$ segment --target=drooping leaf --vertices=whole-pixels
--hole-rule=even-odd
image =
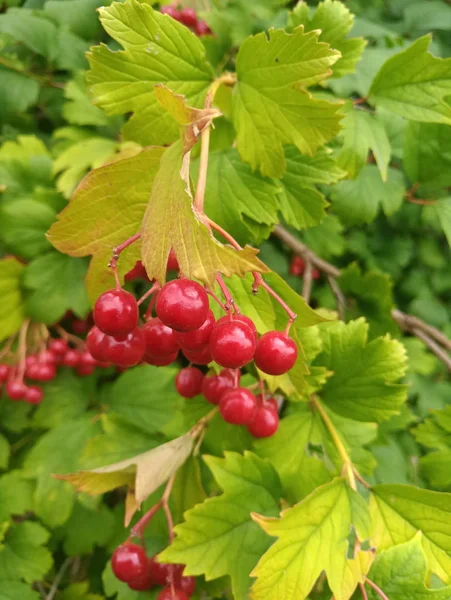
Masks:
[[[109,114],[134,113],[123,130],[124,137],[145,145],[150,144],[168,144],[177,139],[178,126],[159,104],[154,93],[154,84],[165,83],[175,94],[183,94],[190,106],[200,107],[213,77],[212,69],[205,59],[205,50],[200,40],[185,27],[173,19],[156,11],[147,3],[131,0],[124,3],[116,2],[99,10],[101,21],[105,29],[125,50],[113,51],[104,45],[93,47],[88,57],[91,67],[87,82],[92,90],[94,103],[101,107]]]
[[[207,581],[227,575],[231,578],[233,594],[236,600],[246,600],[250,583],[249,575],[261,554],[268,548],[270,540],[251,519],[251,512],[256,511],[275,516],[278,512],[277,504],[281,493],[278,477],[270,463],[246,451],[244,456],[233,453],[226,453],[225,458],[207,457],[205,459],[217,482],[224,491],[220,496],[208,499],[194,507],[185,514],[185,522],[175,527],[176,539],[161,555],[162,560],[177,563],[183,560],[186,565],[185,574],[197,575],[204,574]]]
[[[24,302],[20,285],[20,280],[25,266],[13,257],[8,257],[0,259],[0,293],[2,300],[0,307],[0,342],[18,331],[24,319]]]
[[[312,155],[339,131],[340,116],[338,112],[340,105],[312,98],[306,90],[308,86],[319,82],[331,75],[330,67],[339,59],[340,53],[332,49],[326,44],[318,42],[319,31],[304,33],[302,27],[297,27],[291,35],[281,30],[270,30],[269,34],[261,33],[247,39],[240,48],[236,62],[238,82],[234,90],[232,115],[237,135],[237,148],[241,156],[254,169],[259,168],[264,176],[281,176],[286,168],[282,144],[295,144],[302,153]]]
[[[371,103],[385,108],[407,119],[423,122],[451,124],[451,107],[446,97],[451,95],[451,58],[442,59],[434,57],[428,50],[432,38],[428,35],[418,39],[405,50],[398,53],[386,61],[373,80],[369,93],[369,99]]]
[[[36,522],[25,521],[18,524],[12,525],[3,536],[2,544],[0,547],[0,581],[5,580],[24,580],[30,584],[43,578],[51,568],[53,562],[51,553],[44,545],[48,541],[49,535],[48,531]]]
[[[279,538],[261,558],[253,572],[257,579],[252,588],[252,597],[258,600],[304,600],[309,594],[317,578],[324,571],[333,594],[336,600],[348,600],[359,582],[366,573],[371,563],[370,553],[361,553],[368,558],[361,560],[348,558],[348,537],[352,524],[360,540],[367,540],[370,534],[370,521],[368,508],[362,497],[351,489],[343,479],[337,478],[331,482],[319,487],[299,504],[282,512],[280,520],[254,514],[254,519],[269,535]]]

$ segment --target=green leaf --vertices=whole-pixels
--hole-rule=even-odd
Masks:
[[[281,176],[287,167],[282,144],[295,144],[302,153],[311,155],[339,132],[340,116],[338,112],[340,105],[314,99],[306,90],[308,86],[322,81],[331,74],[330,67],[340,58],[340,53],[332,49],[326,44],[318,42],[318,30],[305,34],[301,26],[291,34],[278,30],[270,30],[267,36],[264,32],[248,38],[240,48],[236,62],[238,82],[234,89],[232,117],[237,133],[237,148],[241,156],[254,169],[259,168],[264,176]]]
[[[47,18],[29,9],[23,8],[11,8],[4,14],[0,15],[0,32],[11,36],[13,40],[22,43],[27,48],[51,61],[57,57],[58,48],[57,37],[57,27]]]
[[[96,39],[101,34],[101,29],[97,19],[93,18],[94,11],[102,5],[101,0],[66,0],[62,3],[61,0],[47,0],[44,5],[44,11],[63,28],[67,28],[75,34],[80,37],[90,40]]]
[[[369,92],[369,98],[371,103],[385,108],[403,117],[414,121],[451,124],[451,107],[445,98],[451,94],[451,58],[443,59],[435,57],[427,51],[432,38],[428,35],[417,40],[406,49],[387,60],[381,68],[374,79]]]
[[[98,595],[89,593],[89,582],[71,583],[60,595],[61,600],[103,600],[103,596]]]
[[[41,436],[39,440],[28,453],[24,466],[27,477],[36,481],[36,489],[34,493],[34,511],[45,523],[52,527],[65,523],[71,514],[74,503],[74,492],[69,483],[57,480],[52,475],[63,472],[72,472],[77,470],[82,452],[87,442],[98,430],[98,425],[92,422],[91,418],[85,417],[63,423]]]
[[[422,531],[422,547],[427,557],[429,569],[446,583],[450,581],[451,565],[451,494],[430,491],[407,485],[378,485],[373,488],[370,505],[375,534],[373,540],[379,551],[384,550],[411,540],[418,531]]]
[[[215,479],[224,491],[220,496],[208,499],[185,513],[185,522],[175,527],[176,537],[172,545],[161,554],[162,561],[177,563],[182,560],[186,565],[185,574],[197,575],[204,574],[207,581],[226,575],[231,577],[234,600],[246,600],[250,583],[249,575],[261,554],[268,548],[270,541],[252,520],[250,512],[257,511],[276,516],[278,512],[277,504],[281,493],[278,477],[270,463],[246,451],[244,456],[233,453],[226,453],[225,458],[208,457],[204,458]]]
[[[343,234],[344,228],[337,216],[328,214],[322,223],[318,227],[311,228],[303,232],[303,238],[305,242],[313,251],[326,260],[343,254],[345,247],[345,240]]]
[[[346,224],[356,224],[369,223],[375,219],[380,209],[388,216],[400,209],[404,199],[405,189],[404,177],[401,171],[389,168],[387,182],[383,182],[377,167],[373,165],[366,165],[356,179],[338,182],[331,190],[331,196],[333,209]]]
[[[23,264],[13,257],[7,257],[0,260],[0,293],[2,300],[0,307],[0,341],[10,336],[18,331],[24,319],[24,307],[21,289],[20,288],[20,281],[24,268]]]
[[[451,185],[451,126],[442,124],[419,123],[408,121],[405,131],[403,157],[404,157],[403,166],[411,182],[438,187],[447,187]]]
[[[120,51],[113,51],[104,45],[93,47],[88,57],[91,67],[88,79],[94,102],[109,114],[123,114],[132,112],[133,116],[125,126],[123,132],[125,139],[131,139],[143,145],[172,143],[178,136],[178,127],[169,114],[165,113],[155,97],[154,84],[164,83],[176,94],[184,94],[190,106],[201,107],[213,76],[212,68],[205,59],[205,51],[201,41],[185,27],[173,19],[154,10],[146,3],[130,0],[124,3],[116,2],[99,10],[101,22],[108,34],[125,49]]]
[[[434,206],[428,207],[429,210],[436,215],[444,233],[450,247],[451,247],[451,197],[446,197],[448,198],[443,198],[437,201]]]
[[[320,38],[321,42],[326,42],[341,53],[341,57],[333,67],[333,77],[341,77],[346,74],[354,72],[356,64],[360,59],[367,42],[362,38],[347,38],[354,25],[354,16],[342,2],[331,0],[325,0],[319,4],[311,18],[306,2],[298,2],[291,15],[291,23],[293,27],[303,24],[306,32],[314,30],[321,30]]]
[[[178,471],[176,476],[171,494],[171,499],[173,506],[172,511],[175,523],[179,523],[183,520],[183,516],[186,511],[203,502],[207,496],[202,484],[201,469],[198,456],[190,456]]]
[[[451,8],[442,2],[438,1],[431,1],[426,3],[418,2],[409,3],[405,8],[403,12],[405,27],[406,32],[428,32],[432,30],[451,30]]]
[[[367,505],[361,496],[349,488],[344,479],[338,478],[318,488],[299,504],[282,512],[280,519],[271,518],[254,515],[254,518],[267,534],[279,538],[261,558],[253,572],[257,579],[252,588],[252,597],[258,600],[303,600],[308,596],[320,574],[324,571],[332,592],[337,600],[349,599],[370,564],[363,568],[359,560],[347,558],[350,527],[354,527],[360,540],[367,540],[370,534],[370,519]]]
[[[326,404],[339,415],[360,421],[370,421],[379,422],[385,420],[398,413],[407,396],[407,386],[396,383],[406,372],[406,353],[401,343],[387,336],[374,339],[368,343],[368,326],[362,318],[347,324],[340,322],[329,325],[324,331],[324,351],[313,363],[319,365],[334,373],[328,380],[321,393],[321,397]]]
[[[93,254],[87,277],[87,286],[89,297],[94,300],[104,291],[113,285],[113,275],[107,267],[113,248],[135,234],[139,229],[144,214],[153,180],[158,169],[162,152],[161,148],[150,148],[132,156],[92,171],[81,183],[67,208],[60,214],[57,221],[49,230],[49,239],[58,250],[77,257]],[[139,257],[139,245],[134,244],[122,253],[117,267],[121,278],[134,266]]]
[[[61,533],[64,540],[64,552],[70,556],[75,556],[85,554],[91,554],[94,550],[95,546],[103,546],[107,545],[114,530],[114,518],[111,510],[101,503],[96,509],[88,508],[77,502],[69,519],[65,524]]]
[[[25,480],[19,471],[12,471],[0,477],[0,524],[5,522],[13,515],[19,516],[32,508],[32,486],[30,482]]]
[[[0,109],[2,116],[7,118],[12,114],[25,113],[31,106],[35,105],[38,99],[40,88],[39,83],[23,74],[10,70],[6,68],[0,67]]]
[[[76,314],[83,318],[88,313],[90,306],[84,283],[87,270],[87,263],[85,259],[74,258],[52,251],[30,262],[24,271],[22,282],[28,292],[25,305],[27,314],[35,321],[50,324],[58,322],[69,309]]]
[[[180,144],[175,144],[166,150],[161,160],[160,169],[156,176],[142,224],[142,258],[149,278],[164,284],[166,277],[167,258],[172,247],[176,254],[182,275],[189,278],[196,278],[209,285],[214,287],[217,271],[228,277],[234,273],[242,276],[249,271],[267,272],[267,268],[256,256],[257,250],[247,247],[239,251],[221,244],[212,237],[205,224],[201,222],[193,210],[190,195],[181,176],[182,158]]]
[[[85,71],[77,74],[73,80],[67,82],[64,89],[64,95],[67,100],[63,108],[63,116],[69,123],[77,125],[86,125],[101,126],[108,125],[110,120],[101,109],[93,105],[88,94]],[[49,0],[45,5],[54,4],[58,4],[67,7],[68,1],[63,5],[59,1]],[[70,4],[79,2],[79,0],[71,0]],[[81,0],[82,4],[86,0]]]
[[[381,179],[385,182],[387,178],[387,170],[390,162],[391,148],[389,140],[383,123],[378,116],[362,110],[355,109],[351,109],[346,115],[342,122],[343,128],[341,135],[343,142],[343,146],[338,156],[337,162],[339,167],[346,171],[350,179],[355,179],[363,168],[367,161],[369,151],[372,151],[381,175]]]
[[[33,591],[27,584],[16,581],[4,580],[6,581],[0,582],[0,600],[40,600],[41,596],[37,591]]]
[[[0,580],[23,579],[28,583],[32,583],[43,578],[52,566],[52,556],[49,550],[43,546],[48,541],[49,533],[40,524],[33,522],[27,521],[11,526],[3,537],[2,544],[0,547]]]
[[[422,547],[422,536],[419,532],[408,542],[394,546],[378,555],[370,572],[369,576],[389,598],[407,598],[411,600],[421,600],[430,598],[432,600],[449,600],[451,593],[451,587],[436,589],[427,588],[428,574],[427,558]],[[367,586],[368,600],[375,600],[379,597],[373,589]]]
[[[8,466],[10,455],[10,445],[6,437],[0,434],[0,469],[6,470]]]

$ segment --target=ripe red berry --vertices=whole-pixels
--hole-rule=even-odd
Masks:
[[[255,438],[263,438],[272,436],[277,431],[279,424],[279,418],[278,414],[271,405],[265,404],[258,407],[254,419],[248,426],[248,430]]]
[[[153,356],[160,358],[175,354],[179,351],[179,344],[176,336],[176,332],[172,329],[163,324],[159,318],[151,318],[146,322],[142,328],[146,345],[146,355]]]
[[[153,583],[149,571],[147,571],[144,575],[136,578],[128,582],[128,587],[133,590],[138,591],[145,591],[149,590],[153,587]]]
[[[199,365],[207,365],[213,360],[211,354],[209,345],[202,347],[201,350],[193,352],[186,350],[182,350],[185,356],[191,363]]]
[[[26,403],[33,404],[39,404],[43,401],[44,394],[43,390],[37,386],[34,385],[26,387],[24,399]]]
[[[97,361],[88,350],[84,350],[84,351],[80,353],[79,364],[85,366],[91,366],[95,367],[97,365]]]
[[[209,344],[211,353],[214,360],[221,366],[231,368],[239,368],[249,363],[253,358],[256,347],[256,342],[254,334],[247,324],[233,320],[216,324],[211,335]]]
[[[210,28],[206,22],[201,20],[199,20],[196,24],[195,29],[195,33],[199,36],[209,35],[212,33]]]
[[[179,11],[176,7],[169,5],[160,8],[160,12],[169,16],[176,20],[180,20],[179,19],[180,12]]]
[[[160,593],[157,598],[157,600],[189,600],[189,596],[181,590],[176,588],[172,589],[172,586],[166,586]]]
[[[6,381],[8,377],[10,370],[10,369],[9,365],[5,364],[0,364],[0,383]]]
[[[112,569],[115,575],[119,580],[127,583],[144,576],[148,571],[148,560],[144,548],[133,543],[127,542],[117,547],[113,554],[111,561]]]
[[[176,338],[183,350],[187,350],[191,352],[196,352],[201,350],[208,344],[215,322],[215,318],[213,312],[209,309],[204,323],[197,329],[193,331],[184,333],[182,332],[176,332]]]
[[[217,323],[221,323],[233,321],[238,321],[246,324],[250,328],[254,335],[256,343],[258,339],[258,334],[254,322],[250,318],[245,315],[241,314],[234,314],[232,315],[226,315],[218,319]]]
[[[40,364],[55,364],[56,358],[56,354],[50,350],[44,349],[46,350],[41,351],[36,357],[37,362]]]
[[[196,581],[195,577],[189,576],[179,575],[174,577],[174,584],[176,588],[184,592],[187,596],[191,596],[194,594],[196,587]]]
[[[166,585],[168,581],[170,574],[171,565],[164,563],[160,563],[158,559],[158,554],[149,560],[149,572],[152,580],[155,584],[160,585]]]
[[[107,337],[107,341],[105,355],[107,362],[110,362],[121,367],[131,367],[139,363],[143,358],[145,353],[146,347],[144,335],[140,329],[137,327],[128,333],[126,337],[122,339],[117,339],[111,336]]]
[[[197,16],[195,10],[187,7],[188,8],[182,8],[180,11],[179,18],[181,23],[182,23],[188,27],[195,27],[197,23]]]
[[[257,408],[257,399],[250,391],[245,388],[234,388],[224,393],[221,397],[219,404],[220,412],[225,421],[233,424],[242,425],[248,425],[253,421]]]
[[[63,339],[51,339],[48,345],[48,348],[53,354],[58,355],[64,355],[68,348],[67,342]]]
[[[156,303],[156,311],[157,315],[165,325],[181,332],[193,331],[201,326],[207,318],[209,307],[207,294],[204,288],[196,282],[186,279],[178,279],[169,282],[163,286],[158,295]]]
[[[305,264],[301,257],[297,256],[294,256],[290,264],[289,271],[291,274],[298,277],[302,275],[305,269]]]
[[[77,366],[79,362],[80,358],[80,357],[79,353],[75,350],[73,349],[69,349],[65,354],[63,358],[62,364],[65,366],[72,368]]]
[[[72,330],[75,334],[79,335],[83,335],[87,332],[89,328],[89,324],[87,320],[79,319],[74,319],[71,324]]]
[[[122,336],[128,334],[138,325],[139,313],[137,302],[133,295],[121,289],[114,289],[103,293],[97,300],[94,307],[94,320],[99,329],[108,335],[117,336]]]
[[[202,372],[195,367],[188,367],[179,371],[175,380],[175,385],[178,392],[183,398],[191,398],[201,393],[204,376]]]
[[[167,265],[167,270],[170,271],[174,271],[178,272],[180,270],[176,255],[174,251],[171,247],[171,250],[169,254]]]
[[[89,352],[93,358],[99,361],[105,361],[106,357],[105,353],[107,348],[107,343],[106,336],[95,324],[90,330],[86,339],[86,345]]]
[[[161,366],[167,366],[171,364],[176,360],[178,356],[178,351],[177,353],[160,357],[155,357],[150,355],[146,353],[144,357],[144,360],[147,364],[160,367]]]
[[[135,265],[125,276],[125,282],[131,282],[137,279],[141,279],[148,280],[147,274],[142,261],[137,261]]]
[[[38,367],[34,378],[35,380],[45,382],[53,380],[56,376],[56,368],[54,364],[50,364],[46,363],[42,364],[37,363]]]
[[[202,390],[201,390],[208,402],[212,404],[219,404],[222,394],[227,390],[233,387],[233,380],[229,377],[225,375],[212,375],[214,376],[204,377],[202,384]]]
[[[268,407],[273,410],[278,414],[279,410],[279,406],[275,398],[271,397],[271,398],[266,399],[263,404],[264,406]]]
[[[95,370],[95,363],[94,365],[84,364],[80,364],[76,369],[77,374],[82,377],[91,375]]]
[[[312,279],[315,280],[319,279],[321,275],[321,273],[318,269],[314,268],[313,270],[312,268]]]
[[[9,380],[6,384],[6,393],[8,397],[12,400],[16,401],[24,399],[26,392],[26,387],[23,381],[15,380]]]
[[[261,337],[258,341],[254,359],[257,367],[265,373],[272,375],[280,375],[285,373],[291,369],[296,361],[298,352],[295,342],[285,333],[278,331],[269,331]]]
[[[34,358],[36,357],[31,357],[27,357],[27,361],[25,371],[25,375],[28,379],[37,380],[39,379],[40,366],[39,364],[35,359],[34,362],[30,361],[28,363],[28,358]]]

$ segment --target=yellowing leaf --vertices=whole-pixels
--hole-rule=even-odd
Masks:
[[[49,239],[59,251],[75,256],[93,255],[87,277],[88,294],[93,301],[100,293],[113,285],[113,275],[107,267],[113,248],[138,232],[140,228],[154,178],[158,169],[163,150],[159,148],[148,148],[135,155],[102,167],[91,172],[79,185],[69,205],[60,214],[48,234]],[[123,277],[134,265],[140,256],[140,243],[135,243],[122,253],[118,265],[119,274]]]
[[[166,266],[170,250],[173,246],[183,277],[196,278],[213,287],[217,271],[227,276],[234,274],[243,275],[249,271],[267,272],[268,268],[256,257],[258,250],[248,247],[238,251],[219,243],[210,233],[206,226],[199,219],[193,210],[190,195],[185,188],[185,183],[181,177],[182,156],[180,144],[173,144],[162,156],[160,169],[155,178],[149,203],[142,223],[142,257],[149,278],[164,283],[166,276]]]
[[[25,266],[13,257],[7,257],[0,260],[0,295],[2,299],[0,306],[0,341],[17,332],[23,322],[24,316],[24,303],[21,292],[19,283]]]

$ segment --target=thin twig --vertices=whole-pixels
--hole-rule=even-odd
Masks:
[[[451,357],[447,354],[445,350],[423,331],[417,328],[412,328],[411,333],[423,341],[434,354],[445,364],[449,371],[451,371]]]
[[[65,560],[55,578],[48,594],[46,600],[53,600],[58,590],[58,587],[66,571],[69,567],[72,561],[71,556]]]
[[[367,577],[365,577],[365,580],[367,584],[371,586],[382,599],[383,600],[389,600],[388,596],[381,590],[381,588],[371,580]]]
[[[303,279],[302,296],[306,303],[309,304],[310,300],[312,285],[312,273],[313,269],[312,264],[310,260],[305,260],[305,267],[303,275]]]
[[[359,583],[359,585],[361,592],[363,600],[368,600],[368,598],[365,587],[363,583]]]
[[[338,313],[340,320],[345,320],[346,301],[345,297],[340,288],[335,278],[329,275],[327,276],[329,285],[335,297],[337,305]]]

